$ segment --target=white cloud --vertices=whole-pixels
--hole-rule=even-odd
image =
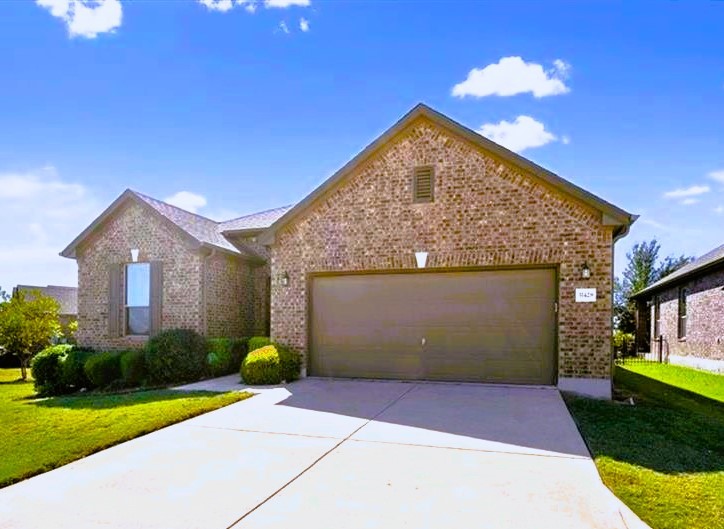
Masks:
[[[187,191],[181,191],[164,199],[165,202],[185,210],[195,213],[200,209],[207,205],[207,199],[202,195]]]
[[[544,124],[529,116],[521,115],[516,118],[514,122],[511,122],[503,120],[496,124],[490,123],[482,125],[478,132],[484,136],[501,145],[515,152],[520,152],[529,148],[539,147],[558,139],[555,135],[545,129]]]
[[[66,24],[71,37],[79,36],[92,39],[103,33],[112,32],[122,24],[122,6],[119,0],[36,0],[36,4],[47,9],[51,15],[63,20]]]
[[[299,22],[299,26],[301,31],[304,32],[308,32],[310,28],[310,26],[308,20],[303,17],[301,17]]]
[[[57,254],[80,233],[105,207],[89,189],[82,184],[62,179],[54,167],[49,166],[40,169],[23,172],[0,172],[0,263],[0,286],[8,291],[18,283],[43,285],[52,284],[76,285],[77,280],[77,269],[74,261],[61,257]]]
[[[198,0],[198,2],[205,6],[210,10],[215,11],[226,12],[230,10],[234,7],[232,0]]]
[[[706,185],[695,185],[687,188],[681,188],[670,191],[664,193],[664,198],[675,199],[680,199],[697,196],[710,192],[710,187]]]
[[[724,206],[720,205],[713,209],[715,213],[720,215],[724,213]]]
[[[305,7],[310,6],[310,0],[196,0],[211,11],[227,12],[236,7],[243,7],[248,13],[254,13],[257,9],[259,5],[263,3],[264,7],[268,9],[273,8],[287,8],[292,6]],[[59,0],[42,0],[45,1],[61,1]]]
[[[311,4],[310,0],[265,0],[264,4],[266,8],[287,8],[292,6],[307,7]]]
[[[684,205],[692,205],[697,203],[701,201],[700,200],[696,198],[693,198],[689,197],[691,198],[686,198],[681,201],[681,204]]]
[[[713,171],[709,173],[708,172],[708,177],[711,179],[721,183],[724,183],[724,170],[716,170],[718,171]]]
[[[287,22],[281,21],[279,24],[279,28],[283,33],[288,34],[290,33],[290,31],[286,23]]]
[[[570,69],[569,65],[560,59],[556,60],[552,69],[546,71],[541,64],[533,63],[526,63],[520,56],[502,57],[498,63],[490,64],[481,69],[474,68],[470,71],[466,80],[454,86],[452,90],[452,95],[458,97],[472,96],[477,97],[484,97],[493,95],[502,96],[512,96],[518,94],[530,92],[537,98],[568,93],[570,89],[565,85],[564,81]]]

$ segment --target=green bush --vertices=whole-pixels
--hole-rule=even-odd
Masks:
[[[232,366],[231,340],[227,338],[215,338],[207,340],[207,347],[208,353],[206,359],[208,369],[211,376],[218,376],[227,374],[235,369]]]
[[[89,357],[84,366],[86,375],[94,387],[104,388],[119,381],[121,378],[120,352],[101,352],[96,353]]]
[[[149,339],[145,349],[145,357],[148,376],[152,382],[161,383],[173,383],[190,381],[199,379],[206,370],[206,342],[204,338],[193,330],[183,329],[175,329],[161,332]]]
[[[635,354],[635,336],[631,333],[625,333],[619,330],[615,330],[613,334],[613,344],[614,350],[622,356],[630,356]]]
[[[233,339],[231,343],[231,362],[232,364],[230,373],[236,372],[249,351],[248,347],[249,341],[249,337],[243,337],[238,339]]]
[[[248,339],[248,353],[256,350],[273,344],[270,338],[261,336],[256,336]]]
[[[284,346],[273,344],[251,351],[242,362],[241,375],[245,383],[262,385],[267,384],[278,384],[282,382],[290,382],[298,379],[301,365],[301,358],[298,352]]]
[[[212,376],[217,376],[234,373],[238,371],[243,360],[246,356],[249,338],[243,338],[231,339],[229,338],[212,338],[207,340],[207,353],[206,361],[209,372]]]
[[[34,379],[34,385],[37,392],[42,395],[54,395],[61,394],[64,390],[62,379],[62,366],[66,353],[74,346],[67,344],[62,344],[49,347],[39,353],[34,357],[31,365],[32,375]]]
[[[272,345],[256,349],[248,354],[241,365],[241,377],[246,384],[257,385],[264,385],[277,384],[281,383],[280,357],[277,348]]]
[[[301,358],[298,352],[283,346],[277,345],[280,361],[280,369],[281,379],[287,382],[291,382],[298,379],[299,377],[301,365]]]
[[[121,376],[126,387],[137,387],[144,384],[147,374],[145,360],[145,354],[143,350],[131,350],[122,353],[120,357],[120,364]]]
[[[74,346],[68,350],[65,357],[62,362],[61,382],[63,387],[62,389],[64,393],[69,393],[85,388],[90,389],[92,385],[85,373],[84,366],[89,357],[96,353],[93,349]]]

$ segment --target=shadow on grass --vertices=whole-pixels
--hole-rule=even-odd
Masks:
[[[32,384],[32,380],[24,380],[20,378],[13,380],[6,380],[0,381],[0,385],[13,385],[28,384]]]
[[[724,407],[718,402],[618,368],[615,375],[616,387],[634,395],[635,405],[577,397],[569,394],[564,397],[594,456],[607,457],[667,474],[724,471]]]
[[[132,392],[108,394],[100,393],[92,393],[35,400],[32,404],[36,406],[50,408],[81,409],[109,409],[183,399],[190,399],[211,397],[221,394],[216,392],[198,391],[193,392],[169,390],[144,390]]]

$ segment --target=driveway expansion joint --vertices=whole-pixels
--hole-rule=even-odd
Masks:
[[[366,421],[356,429],[325,452],[308,466],[266,498],[229,525],[226,529],[232,529],[250,515],[268,502],[309,471],[330,454],[336,450],[353,436],[398,402],[417,387],[417,384],[412,384],[410,388],[403,392],[372,417]]]

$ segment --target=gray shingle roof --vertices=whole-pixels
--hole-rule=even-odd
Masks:
[[[238,249],[222,235],[219,229],[219,223],[197,214],[192,213],[167,203],[153,198],[135,191],[131,192],[152,207],[166,218],[201,242],[215,246],[235,253],[239,253]]]
[[[17,285],[14,290],[19,290],[28,293],[37,290],[47,296],[54,298],[60,305],[60,315],[77,315],[77,287],[49,285],[44,287],[28,285]]]
[[[272,209],[244,216],[234,219],[226,221],[220,223],[220,227],[221,231],[231,231],[253,229],[263,229],[268,227],[272,224],[292,207],[291,205]]]
[[[695,273],[705,268],[719,264],[724,264],[724,245],[721,245],[684,266],[674,272],[635,294],[631,297],[639,297],[644,294],[657,290],[666,285],[673,283],[677,280]]]
[[[257,252],[238,241],[233,242],[225,237],[224,232],[237,230],[254,229],[262,230],[266,228],[287,211],[289,207],[278,208],[248,215],[223,222],[218,222],[198,214],[193,213],[128,188],[97,218],[59,254],[69,258],[76,258],[76,247],[108,219],[123,203],[130,198],[146,205],[182,231],[199,244],[213,246],[235,254],[245,255],[255,258],[262,258]]]

